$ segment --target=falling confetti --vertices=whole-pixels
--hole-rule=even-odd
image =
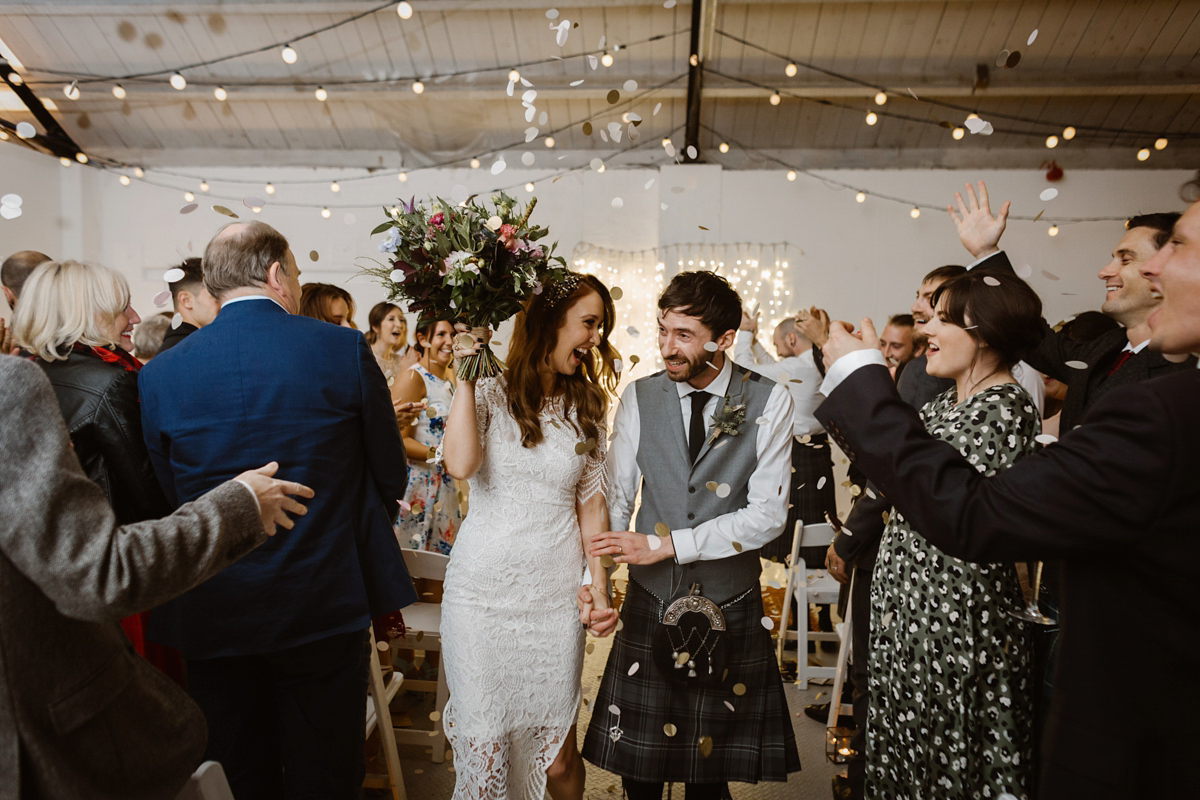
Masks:
[[[611,206],[615,209],[619,209],[623,207],[624,203],[622,198],[618,197],[614,197],[611,202]]]
[[[585,136],[591,136],[593,131],[593,127],[590,121],[585,121],[582,125],[582,131]]]
[[[1032,45],[1037,38],[1038,34],[1038,29],[1034,29],[1029,36],[1027,40],[1027,46]]]
[[[1080,370],[1084,370],[1088,368],[1088,364],[1084,362],[1076,360],[1065,361],[1065,366],[1075,369]]]
[[[984,283],[990,286],[1000,286],[1001,282],[996,278],[990,275],[984,277],[983,280]]]
[[[710,341],[703,344],[703,349],[708,352],[713,353],[717,352],[718,346],[716,342]]]
[[[711,737],[707,736],[701,736],[698,743],[698,747],[702,757],[706,758],[711,754],[713,747],[713,741]]]
[[[611,298],[615,301],[620,300],[623,296],[623,291],[620,286],[615,286],[610,289],[610,294]]]
[[[659,112],[661,110],[662,104],[660,101],[659,103],[657,103],[652,114],[652,116],[656,116]]]
[[[175,313],[172,318],[170,324],[172,330],[176,330],[183,323],[183,319],[181,314]]]
[[[1059,277],[1055,274],[1047,270],[1043,269],[1040,273],[1049,280],[1058,281]]]
[[[725,483],[720,483],[715,492],[718,497],[723,499],[729,496],[731,489],[729,485]]]
[[[1035,441],[1045,445],[1049,445],[1058,441],[1057,437],[1050,434],[1043,433],[1034,437]]]
[[[686,152],[688,158],[692,159],[696,159],[698,155],[697,149],[692,145],[688,145]]]
[[[182,268],[174,268],[164,272],[163,280],[169,284],[182,280],[186,274]]]
[[[197,210],[199,206],[195,203],[189,203],[181,208],[179,214],[189,214]]]
[[[212,210],[218,213],[236,219],[240,217],[237,214],[225,206],[217,205],[212,206]]]
[[[531,126],[525,130],[525,142],[527,143],[531,142],[538,137],[539,133],[539,128]]]
[[[620,93],[617,89],[612,89],[607,93],[606,98],[607,102],[611,105],[618,103],[620,99]]]
[[[521,157],[522,164],[526,166],[531,166],[535,163],[536,158],[535,154],[531,152],[524,152]]]
[[[583,84],[585,81],[584,79],[581,79],[573,81],[569,84],[572,87],[578,86]]]
[[[674,724],[670,723],[666,723],[663,727],[664,734],[668,737],[674,737],[677,733],[677,728]]]
[[[730,712],[735,712],[735,708],[730,701],[726,700],[722,702],[724,703],[724,705],[728,708]]]
[[[1019,277],[1026,280],[1032,276],[1032,267],[1026,263],[1021,264],[1021,265],[1014,267],[1014,271],[1017,275]]]
[[[1011,55],[1010,50],[1004,49],[998,54],[994,61],[996,67],[1004,67]]]
[[[741,696],[745,695],[747,690],[746,686],[742,683],[735,683],[732,688],[732,692],[737,696]]]
[[[255,196],[248,196],[242,200],[244,205],[252,210],[256,208],[260,209],[267,203],[262,198]]]
[[[654,529],[656,534],[661,537],[665,537],[670,535],[670,528],[664,522],[660,522],[655,525]]]
[[[635,338],[639,337],[640,334],[637,328],[633,326],[628,326],[626,330],[629,335]]]
[[[708,227],[702,225],[698,225],[698,229],[706,231],[710,230],[709,229]]]
[[[1050,201],[1058,196],[1058,190],[1053,187],[1045,189],[1040,193],[1039,198],[1043,201]]]
[[[671,9],[675,7],[677,3],[677,0],[665,0],[663,4],[664,9]]]
[[[1037,221],[1043,216],[1045,209],[1041,209],[1038,213],[1033,219],[1033,221]]]
[[[652,551],[656,551],[663,545],[660,537],[655,535],[647,535],[647,547]]]
[[[827,476],[821,476],[817,483],[817,489],[820,490],[825,484],[827,480]]]
[[[165,290],[155,295],[153,299],[153,304],[157,307],[163,307],[171,298],[171,294],[169,290]]]
[[[1019,63],[1022,56],[1020,51],[1013,51],[1006,60],[1003,66],[1007,69],[1014,69]]]
[[[735,541],[731,542],[731,543],[736,552],[740,553],[743,552],[743,546],[740,542]]]
[[[498,158],[492,165],[490,171],[492,175],[498,175],[506,169],[507,165],[503,158]]]
[[[16,128],[16,132],[19,138],[26,139],[33,138],[36,134],[36,130],[34,126],[28,122],[18,122]]]
[[[770,631],[774,629],[775,625],[772,619],[768,616],[763,616],[760,621],[762,625],[766,630]]]
[[[637,673],[640,667],[640,662],[634,662],[629,668],[627,674],[631,677]]]

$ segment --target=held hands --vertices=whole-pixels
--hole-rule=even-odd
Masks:
[[[828,341],[823,345],[824,363],[827,370],[840,358],[852,352],[860,350],[878,349],[879,345],[878,336],[869,317],[864,317],[860,323],[860,331],[857,335],[853,333],[853,326],[843,321],[836,321],[831,326]]]
[[[658,544],[657,548],[650,547],[650,536],[630,531],[607,531],[594,537],[588,555],[594,557],[608,555],[612,557],[614,562],[641,565],[651,564],[674,557],[675,552],[670,536],[654,537]]]
[[[455,367],[456,373],[460,372],[459,366],[462,359],[475,354],[492,339],[492,332],[487,328],[472,328],[462,323],[456,323],[454,327],[456,332],[453,342],[453,356],[455,360]]]
[[[977,259],[998,251],[998,243],[1005,230],[1011,202],[1006,201],[1001,207],[998,215],[993,216],[990,207],[989,197],[985,183],[981,180],[978,184],[978,197],[972,184],[966,184],[967,199],[965,203],[961,193],[954,193],[958,211],[953,206],[947,206],[947,210],[956,227],[961,243]]]
[[[796,315],[795,324],[799,333],[811,342],[819,347],[823,347],[825,343],[829,338],[830,320],[829,315],[822,309],[813,307],[806,311],[801,311]]]
[[[836,552],[832,542],[826,552],[825,567],[829,574],[839,583],[844,584],[849,581],[849,571],[845,562]]]
[[[271,536],[275,534],[277,525],[289,530],[294,527],[294,522],[287,514],[302,516],[307,513],[306,507],[287,495],[295,495],[306,498],[312,498],[315,492],[308,487],[298,483],[273,479],[279,467],[278,462],[271,462],[263,467],[245,472],[237,476],[237,480],[244,482],[254,491],[259,503],[264,531]]]
[[[603,588],[596,586],[583,585],[579,589],[577,595],[577,602],[580,609],[580,621],[593,635],[601,638],[610,635],[615,629],[619,618],[618,612],[610,607],[610,599]]]

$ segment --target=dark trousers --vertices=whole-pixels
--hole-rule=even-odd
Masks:
[[[683,800],[723,800],[728,796],[728,783],[706,783],[700,784],[686,783]],[[642,782],[635,781],[625,778],[622,783],[628,800],[662,800],[663,796],[664,783]]]
[[[205,759],[221,762],[236,800],[357,800],[365,774],[364,735],[369,648],[367,630],[336,635],[272,653],[188,661],[189,692],[204,712],[209,730]]]
[[[870,626],[871,616],[870,597],[871,579],[874,563],[855,569],[851,598],[851,634],[853,659],[851,665],[851,675],[853,687],[853,717],[857,729],[851,745],[856,754],[848,764],[847,772],[853,799],[860,800],[864,797],[867,715],[870,698],[868,664],[870,649]]]

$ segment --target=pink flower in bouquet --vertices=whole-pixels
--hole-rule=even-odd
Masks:
[[[444,212],[438,212],[430,217],[429,224],[430,228],[436,228],[440,230],[445,230],[445,217]]]
[[[510,252],[515,253],[520,249],[520,242],[516,237],[516,230],[514,226],[510,224],[504,224],[499,228],[498,233],[499,242]]]

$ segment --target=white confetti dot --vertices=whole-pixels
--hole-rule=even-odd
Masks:
[[[650,178],[644,185],[644,189],[648,190],[652,187],[655,182],[655,178]]]
[[[623,363],[619,358],[614,360],[613,368],[615,373],[620,374],[623,370]]]
[[[619,707],[613,704],[608,707],[609,712],[616,715],[620,715],[621,711]]]
[[[1040,193],[1039,198],[1043,201],[1050,201],[1058,196],[1058,189],[1051,187],[1046,189],[1045,189]]]
[[[629,92],[634,92],[638,87],[638,81],[631,79],[626,81],[623,85],[624,91]]]
[[[536,159],[535,153],[527,152],[523,153],[521,157],[522,164],[526,166],[532,166]]]
[[[622,198],[618,197],[614,197],[611,202],[612,207],[616,209],[622,208],[624,204]]]
[[[530,127],[525,130],[525,142],[528,143],[532,141],[538,137],[539,133],[539,129],[536,127]]]
[[[503,158],[499,158],[491,167],[491,174],[498,175],[506,169],[507,165]]]
[[[677,3],[677,0],[664,0],[663,5],[664,9],[671,9],[675,7]]]
[[[177,313],[172,316],[171,322],[171,327],[173,330],[178,328],[183,322],[182,314]]]
[[[664,146],[664,149],[667,156],[672,158],[676,155],[676,151],[672,143],[668,141]]]
[[[656,116],[659,112],[661,110],[662,104],[660,101],[659,103],[657,103],[655,107],[652,115]]]
[[[402,270],[398,269],[394,269],[389,275],[389,279],[394,283],[402,283],[405,279],[405,274]]]
[[[729,496],[731,490],[728,484],[723,483],[718,485],[717,490],[716,488],[715,493],[718,497],[723,499]]]
[[[1048,445],[1058,441],[1057,437],[1052,435],[1043,433],[1034,437],[1034,440],[1044,445]]]
[[[153,299],[153,304],[157,307],[163,307],[171,298],[171,294],[169,290],[165,290],[155,295]]]
[[[990,275],[983,278],[984,283],[990,286],[1000,286],[1001,282],[996,278]]]
[[[768,616],[763,616],[760,621],[760,622],[765,629],[769,631],[774,629],[775,625],[772,619]]]
[[[655,551],[662,547],[661,537],[652,534],[647,536],[647,546],[651,551]]]
[[[590,168],[594,171],[599,171],[603,166],[603,160],[598,157],[594,157],[589,163]]]
[[[640,667],[640,662],[634,662],[628,670],[627,675],[632,676],[637,673]]]
[[[718,346],[715,342],[711,341],[703,344],[703,349],[708,352],[713,353],[717,352]]]
[[[723,701],[724,705],[728,708],[730,712],[734,712],[735,710],[734,706],[728,700],[724,700],[726,701]]]
[[[1088,365],[1084,362],[1076,360],[1065,361],[1065,366],[1069,367],[1073,369],[1083,370],[1088,368]]]
[[[28,122],[19,122],[16,127],[16,132],[19,138],[26,139],[33,138],[36,134],[36,130],[34,126]]]
[[[1026,263],[1018,266],[1014,267],[1014,271],[1017,276],[1023,279],[1028,279],[1032,274],[1032,267]]]
[[[16,194],[10,193],[0,197],[0,205],[12,207],[21,207],[23,203],[22,197]]]
[[[827,476],[821,476],[818,481],[816,486],[819,491],[823,487],[827,480]]]
[[[757,418],[754,422],[758,425],[766,425],[770,423],[770,419],[764,415]]]
[[[633,326],[628,326],[626,330],[629,335],[636,338],[639,337],[640,334],[637,328]]]
[[[1039,32],[1038,29],[1034,29],[1029,36],[1027,40],[1027,46],[1032,45],[1037,38]],[[1005,800],[1006,799],[1002,796],[1001,800]]]
[[[176,268],[165,271],[163,278],[166,283],[173,283],[182,280],[186,274],[183,269]]]
[[[584,79],[581,79],[573,81],[569,84],[572,87],[578,86],[584,83],[585,81]]]
[[[545,14],[546,18],[551,20],[556,19],[559,15],[559,11],[554,8],[546,10]]]

